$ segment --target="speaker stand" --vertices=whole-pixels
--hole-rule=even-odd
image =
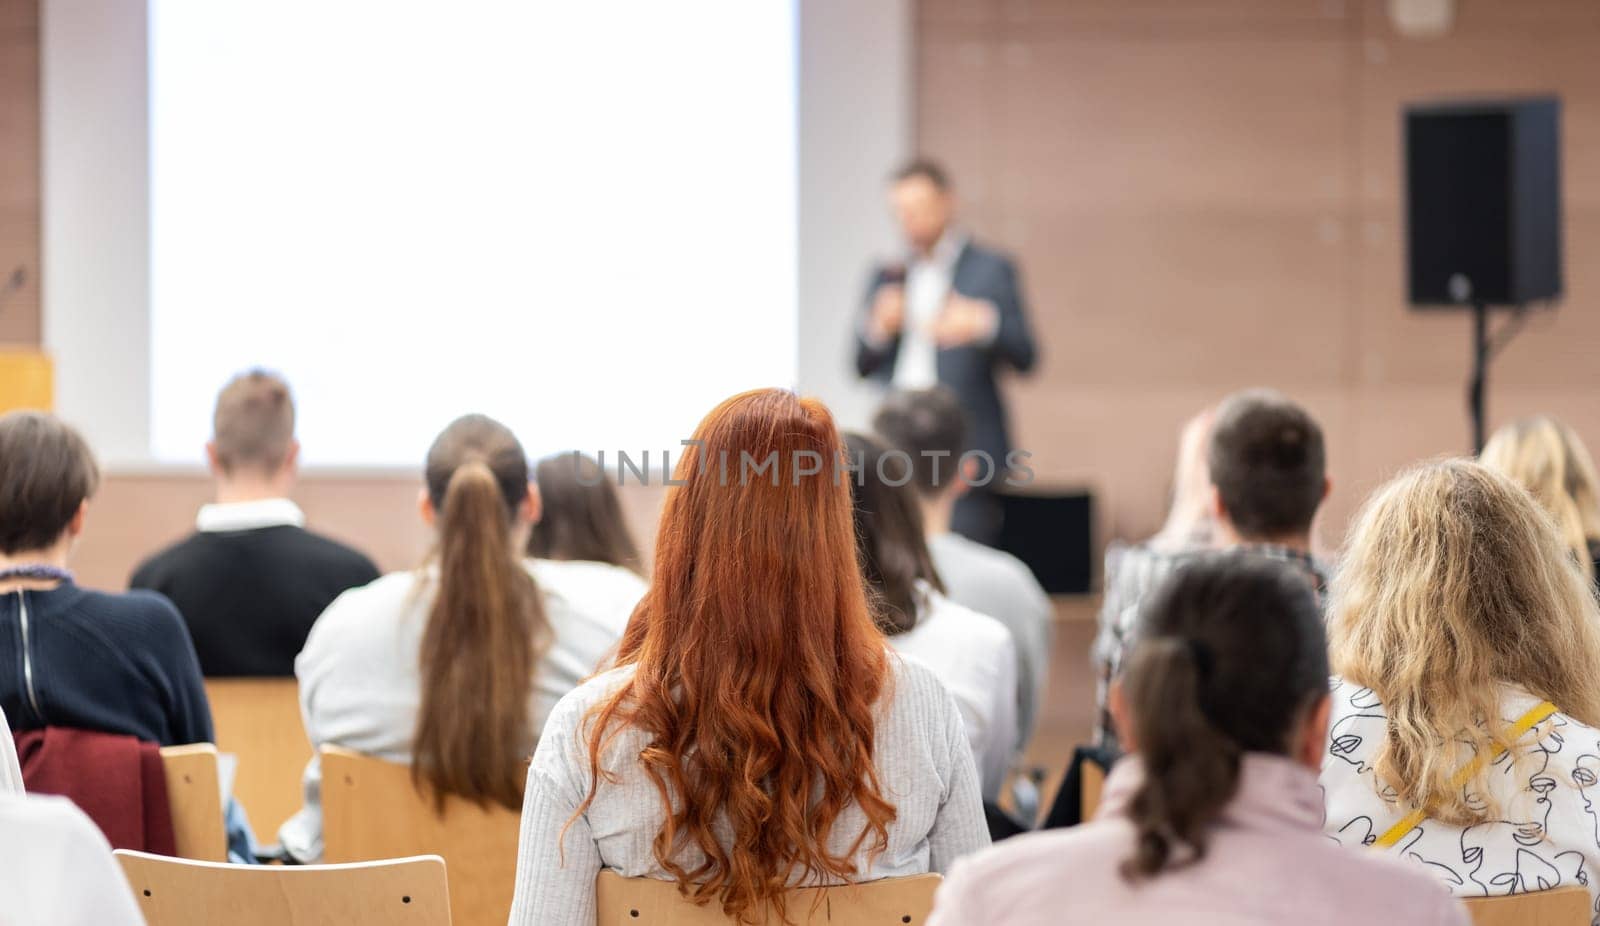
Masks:
[[[1486,392],[1489,363],[1520,330],[1526,318],[1526,305],[1510,306],[1511,316],[1494,337],[1490,336],[1489,325],[1490,305],[1475,302],[1472,306],[1473,318],[1472,351],[1472,369],[1467,392],[1468,411],[1471,424],[1474,456],[1480,454],[1486,442]]]

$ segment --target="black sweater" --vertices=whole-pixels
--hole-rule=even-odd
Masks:
[[[56,726],[131,735],[163,746],[213,741],[212,720],[195,653],[177,611],[161,596],[143,591],[117,595],[87,590],[67,582],[53,590],[0,593],[0,705],[13,729],[20,731]]]
[[[244,530],[196,533],[150,558],[136,570],[129,585],[161,592],[175,604],[188,628],[205,677],[253,676],[293,677],[295,660],[314,622],[332,601],[345,590],[367,584],[380,575],[370,559],[348,547],[295,526],[281,525]]]

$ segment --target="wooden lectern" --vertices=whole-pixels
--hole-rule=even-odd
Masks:
[[[53,366],[49,357],[35,348],[19,345],[0,345],[0,414],[20,409],[52,410],[53,406]]]

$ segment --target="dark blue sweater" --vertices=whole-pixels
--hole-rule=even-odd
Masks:
[[[148,591],[108,595],[66,583],[52,590],[0,593],[0,706],[14,731],[56,726],[132,735],[163,746],[214,741],[212,721],[194,648],[178,612],[166,598]]]

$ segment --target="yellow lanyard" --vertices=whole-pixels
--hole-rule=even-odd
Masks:
[[[1389,848],[1396,844],[1405,836],[1423,822],[1426,814],[1420,809],[1412,811],[1378,837],[1372,845],[1379,848]],[[1507,740],[1513,743],[1534,727],[1557,712],[1557,708],[1548,701],[1542,701],[1521,716],[1511,728]],[[1504,743],[1495,743],[1491,754],[1487,759],[1481,755],[1457,771],[1450,784],[1453,789],[1458,789],[1466,785],[1486,764],[1499,758],[1508,748]]]

